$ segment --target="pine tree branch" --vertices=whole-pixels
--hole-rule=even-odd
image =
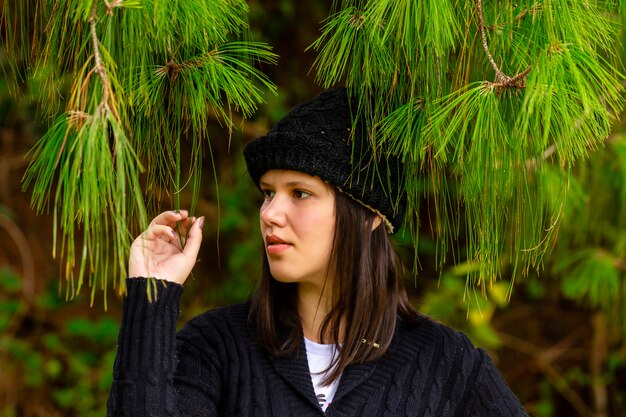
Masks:
[[[570,404],[578,413],[581,417],[595,417],[594,413],[580,396],[570,385],[565,378],[558,370],[554,363],[561,357],[564,356],[567,352],[572,350],[573,346],[586,336],[587,330],[585,327],[580,327],[547,349],[543,349],[517,337],[501,332],[497,332],[504,346],[525,354],[531,357],[534,364],[541,373],[545,376],[547,380]]]
[[[114,0],[110,2],[106,0],[103,0],[107,10],[106,13],[109,17],[113,15],[113,9],[122,6],[123,0]],[[95,4],[97,0],[94,0]]]
[[[93,0],[89,23],[90,27],[93,52],[95,63],[94,71],[99,75],[103,83],[103,93],[101,101],[98,107],[99,111],[102,109],[112,112],[115,118],[119,120],[119,117],[114,106],[109,106],[109,101],[113,95],[109,78],[105,68],[103,64],[99,48],[99,40],[97,36],[96,26],[97,14],[97,6],[98,0]],[[107,8],[107,13],[112,10],[113,7],[119,7],[119,1],[115,0],[113,3],[109,3],[105,0],[104,1]]]
[[[476,5],[478,13],[479,25],[483,47],[492,66],[496,74],[496,80],[498,80],[504,75],[496,63],[494,59],[489,50],[486,34],[486,22],[485,24],[483,9],[482,4],[482,0],[476,0]]]
[[[490,63],[495,72],[495,82],[485,82],[485,88],[490,90],[508,88],[506,87],[519,88],[525,88],[526,84],[526,76],[530,73],[531,67],[516,75],[511,77],[503,73],[496,63],[489,49],[486,32],[486,26],[482,4],[482,0],[476,0],[476,4],[480,30],[483,47]]]
[[[513,88],[522,89],[526,87],[526,76],[531,72],[531,67],[528,67],[526,70],[518,74],[513,77],[510,77],[500,72],[500,81],[493,82],[485,81],[484,86],[485,88],[490,90],[506,88],[506,87]],[[498,80],[498,73],[496,76],[496,80]]]

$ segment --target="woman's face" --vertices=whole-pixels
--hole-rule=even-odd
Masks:
[[[298,283],[302,286],[311,286],[311,289],[321,289],[326,277],[335,227],[335,198],[333,189],[319,178],[295,171],[285,170],[269,170],[260,178],[260,187],[265,195],[265,199],[260,209],[260,226],[270,269],[273,277],[280,282],[291,283]]]

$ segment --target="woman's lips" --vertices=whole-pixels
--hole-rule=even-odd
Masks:
[[[292,245],[289,243],[274,235],[268,235],[266,238],[266,250],[268,254],[279,254],[289,249]]]

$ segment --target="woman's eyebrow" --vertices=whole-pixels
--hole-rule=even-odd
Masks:
[[[299,180],[295,180],[293,181],[289,181],[285,183],[284,182],[284,186],[293,187],[307,187],[311,188],[316,186],[315,183]],[[274,185],[268,183],[263,181],[260,181],[260,186],[265,187],[273,187]]]
[[[298,187],[302,186],[307,187],[314,187],[315,185],[314,183],[303,181],[295,180],[297,181],[291,181],[286,183],[287,186],[294,187]]]

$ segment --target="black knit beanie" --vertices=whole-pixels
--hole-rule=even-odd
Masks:
[[[405,208],[405,200],[400,183],[402,168],[400,161],[387,156],[375,157],[365,131],[365,123],[361,120],[354,124],[352,113],[356,111],[356,103],[352,104],[345,88],[337,88],[326,91],[309,101],[296,106],[265,135],[254,140],[247,144],[244,150],[244,155],[249,173],[258,188],[262,174],[271,169],[282,169],[298,171],[320,178],[351,198],[381,216],[390,234],[398,230],[402,222]],[[354,136],[350,135],[354,125],[356,130]]]

